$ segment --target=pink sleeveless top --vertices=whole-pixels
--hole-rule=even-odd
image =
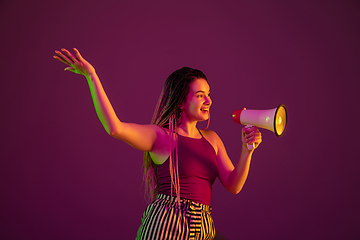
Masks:
[[[180,188],[180,197],[183,198],[207,205],[210,205],[212,185],[218,175],[218,170],[216,158],[216,152],[212,146],[204,137],[197,139],[177,135],[178,139],[177,148],[178,146],[178,160]],[[169,169],[169,158],[161,165],[157,165],[158,193],[171,195],[171,181]],[[176,196],[175,190],[173,189],[172,196]]]

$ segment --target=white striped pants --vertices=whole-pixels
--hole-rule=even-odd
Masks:
[[[198,203],[185,199],[181,199],[180,204],[180,208],[175,196],[174,198],[163,194],[158,194],[157,199],[146,208],[142,218],[142,223],[137,233],[136,240],[206,240],[212,240],[215,236],[215,230],[213,221],[211,217],[211,208],[210,206]]]

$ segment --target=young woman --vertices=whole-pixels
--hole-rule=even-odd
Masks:
[[[54,58],[68,65],[64,70],[84,75],[87,79],[96,111],[100,120],[108,134],[125,142],[135,148],[144,152],[144,179],[147,191],[152,202],[145,211],[142,218],[142,223],[138,231],[136,239],[213,239],[215,235],[215,230],[211,215],[210,201],[211,197],[211,187],[217,176],[225,188],[232,193],[237,194],[242,189],[248,174],[252,154],[262,141],[261,134],[256,127],[242,130],[242,149],[238,163],[234,167],[226,152],[223,142],[215,132],[208,130],[199,130],[196,126],[199,121],[209,121],[212,101],[210,97],[210,88],[206,77],[201,71],[186,67],[180,69],[174,72],[167,78],[155,110],[151,124],[145,125],[121,122],[115,113],[107,97],[93,66],[86,61],[74,47],[75,55],[65,49],[56,52]],[[246,146],[250,143],[254,143],[255,148],[249,151]]]

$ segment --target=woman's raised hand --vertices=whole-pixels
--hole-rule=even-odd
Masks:
[[[254,144],[254,149],[256,149],[262,141],[262,136],[260,131],[259,131],[257,127],[253,126],[250,128],[245,128],[245,126],[242,130],[243,134],[242,135],[242,141],[244,146],[246,146],[248,144]],[[252,148],[251,152],[253,150]]]
[[[75,48],[73,49],[75,52],[75,56],[70,52],[64,48],[59,51],[58,50],[54,51],[58,54],[52,57],[64,63],[69,66],[64,69],[66,71],[70,71],[75,73],[85,75],[83,76],[88,77],[92,74],[96,72],[95,71],[94,67],[81,56],[79,51]]]

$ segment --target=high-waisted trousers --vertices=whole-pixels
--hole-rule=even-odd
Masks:
[[[211,215],[211,207],[200,203],[185,199],[180,199],[180,207],[176,198],[162,194],[158,194],[157,199],[152,202],[146,209],[143,215],[141,225],[138,230],[136,240],[212,240],[215,236],[215,230],[213,221]]]

